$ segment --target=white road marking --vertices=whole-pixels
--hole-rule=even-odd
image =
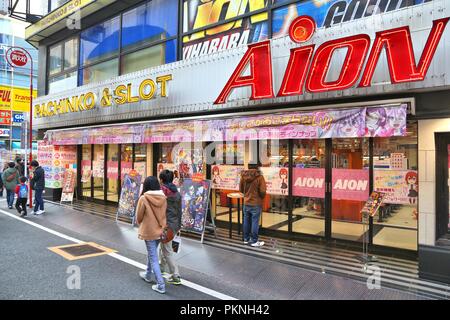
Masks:
[[[0,213],[15,219],[22,222],[30,225],[54,235],[72,242],[77,243],[84,243],[84,241],[74,238],[54,230],[50,229],[39,224],[20,217],[16,215],[0,209]],[[226,295],[216,291],[194,283],[184,279],[182,279],[182,285],[219,299],[224,300],[237,300],[236,298]],[[136,267],[143,270],[146,270],[147,266],[143,264],[116,253],[107,254],[116,259]]]

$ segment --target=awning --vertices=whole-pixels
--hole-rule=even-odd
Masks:
[[[101,144],[148,143],[215,141],[234,141],[268,139],[310,139],[343,138],[380,137],[403,136],[406,134],[407,103],[393,106],[366,107],[346,109],[334,109],[305,112],[287,112],[249,116],[237,116],[225,118],[200,120],[178,120],[159,122],[145,122],[137,124],[125,124],[83,128],[82,129],[54,130],[47,131],[46,138],[49,143],[56,145]]]

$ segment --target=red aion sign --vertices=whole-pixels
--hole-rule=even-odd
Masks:
[[[17,49],[10,51],[9,59],[11,63],[15,66],[20,67],[22,67],[26,65],[28,61],[28,57],[27,56],[23,51]]]
[[[289,61],[277,97],[301,95],[305,92],[316,93],[327,91],[345,90],[354,86],[363,87],[370,87],[373,75],[383,50],[385,50],[388,63],[390,78],[392,84],[424,80],[444,30],[450,18],[434,20],[418,64],[415,60],[410,30],[408,26],[377,32],[374,41],[367,34],[360,34],[328,41],[322,44],[316,49],[314,44],[291,49]],[[222,104],[226,102],[233,89],[250,86],[252,91],[250,99],[255,100],[275,97],[273,87],[270,40],[251,44],[215,102],[215,104]],[[292,41],[300,43],[310,40],[316,29],[314,20],[308,16],[300,16],[292,22],[289,33]],[[337,49],[348,49],[337,80],[327,82],[326,77],[330,67],[330,62]],[[250,75],[242,75],[248,65],[250,69]]]

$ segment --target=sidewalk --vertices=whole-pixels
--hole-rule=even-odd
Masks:
[[[296,267],[202,244],[198,241],[183,237],[181,251],[177,256],[182,278],[210,288],[239,299],[386,299],[390,300],[401,299],[426,299],[407,292],[386,288],[368,290],[366,283],[322,273],[311,271]],[[39,216],[29,215],[27,219],[46,227],[86,241],[92,241],[119,251],[124,256],[146,264],[146,251],[144,242],[137,237],[137,229],[129,225],[77,211],[54,204],[46,203],[46,214]],[[7,209],[5,201],[0,201],[0,209],[14,213],[15,211]]]

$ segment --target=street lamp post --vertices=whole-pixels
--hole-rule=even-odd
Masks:
[[[22,67],[27,64],[29,58],[30,66],[30,98],[29,115],[29,131],[30,129],[29,138],[29,146],[30,150],[29,157],[29,165],[33,159],[32,153],[33,151],[32,147],[33,137],[32,127],[33,115],[33,59],[30,53],[25,49],[21,47],[14,46],[10,46],[5,56],[8,63],[12,68],[17,67]],[[30,209],[32,206],[32,194],[31,185],[30,183],[29,193],[30,199],[29,203]],[[25,176],[29,175],[28,174],[28,167],[29,166],[25,165]]]

